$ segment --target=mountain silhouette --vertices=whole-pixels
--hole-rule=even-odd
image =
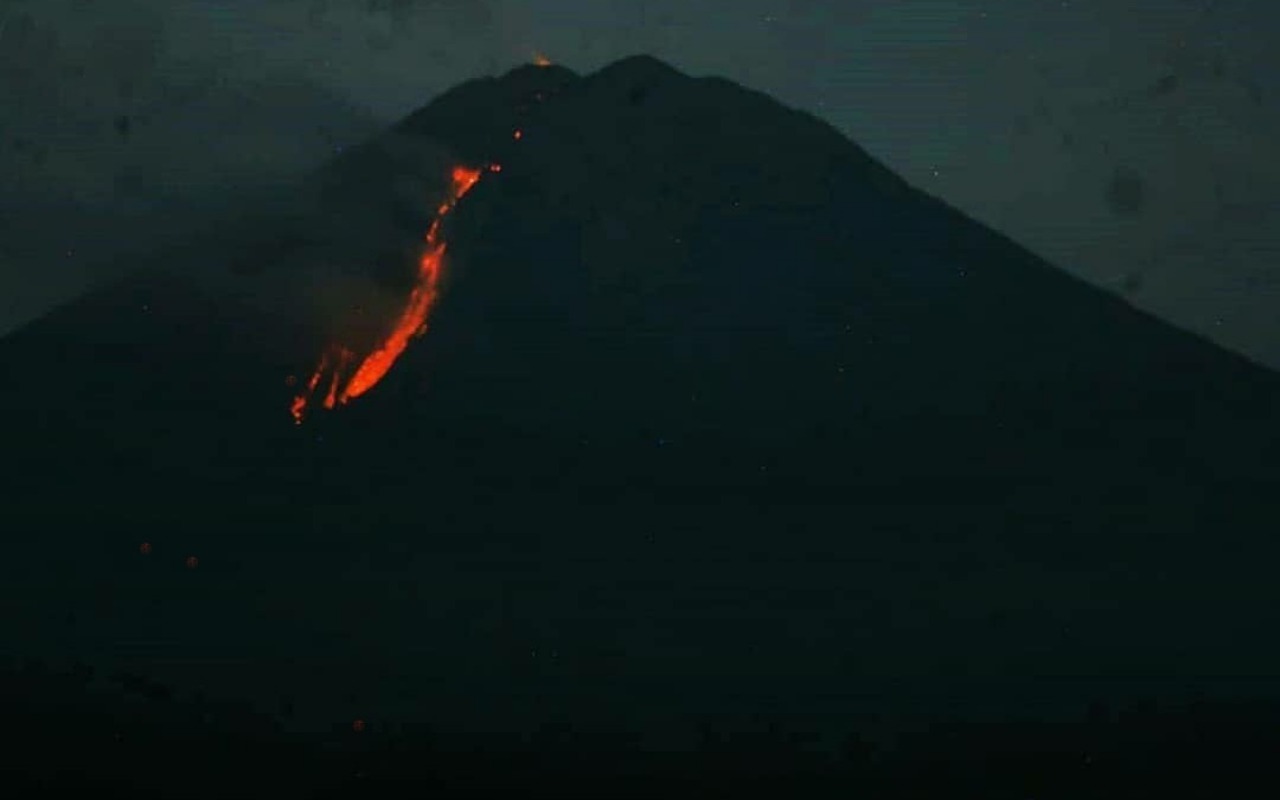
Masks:
[[[297,721],[429,717],[437,727],[532,728],[549,720],[650,731],[679,729],[704,715],[767,713],[830,721],[1081,712],[1095,699],[1191,693],[1275,696],[1280,452],[1280,377],[1073,277],[900,179],[823,121],[722,79],[690,77],[652,58],[635,56],[582,76],[560,66],[526,67],[461,85],[293,187],[274,211],[159,253],[130,279],[61,308],[0,341],[8,553],[3,567],[11,654],[74,658],[152,680],[262,699],[288,688]],[[425,326],[371,389],[325,409],[325,386],[352,377],[323,363],[325,353],[375,354],[422,278],[424,235],[437,219],[445,249]],[[477,177],[461,195],[448,189],[455,167]],[[298,425],[289,410],[299,396],[307,409]]]

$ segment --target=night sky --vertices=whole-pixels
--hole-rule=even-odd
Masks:
[[[479,0],[0,0],[0,437],[11,473],[0,484],[0,707],[26,703],[30,740],[96,728],[53,715],[27,687],[62,680],[67,714],[126,707],[82,738],[96,754],[123,741],[118,720],[176,713],[158,735],[210,726],[214,708],[241,737],[256,725],[359,748],[424,727],[430,737],[626,734],[655,749],[706,750],[722,731],[807,727],[829,751],[954,719],[977,726],[1030,718],[1093,726],[1069,759],[1096,754],[1095,731],[1155,700],[1187,709],[1280,697],[1275,564],[1280,558],[1280,280],[1278,56],[1280,13],[1262,3],[873,0],[708,3]]]
[[[252,3],[208,0],[6,0],[0,4],[0,320],[4,332],[130,266],[128,257],[236,207],[394,121],[461,81],[529,61],[537,51],[582,73],[626,55],[646,51],[693,75],[719,74],[823,117],[912,182],[1017,239],[1067,270],[1127,295],[1141,306],[1271,365],[1280,366],[1280,285],[1275,198],[1280,184],[1277,55],[1266,51],[1280,36],[1280,13],[1267,0],[906,0],[742,0],[689,3],[678,0],[266,0]]]

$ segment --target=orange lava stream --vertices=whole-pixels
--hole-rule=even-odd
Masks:
[[[340,344],[331,345],[321,357],[319,363],[305,384],[305,389],[292,400],[290,410],[296,424],[301,424],[322,383],[327,384],[321,402],[324,408],[332,409],[366,393],[386,375],[412,339],[425,333],[429,316],[439,293],[439,284],[446,247],[440,232],[442,219],[480,178],[481,170],[456,165],[452,171],[450,189],[426,235],[426,246],[419,260],[416,281],[404,307],[380,343],[356,364],[356,355],[351,349]],[[500,166],[496,164],[489,166],[490,171],[498,171]]]

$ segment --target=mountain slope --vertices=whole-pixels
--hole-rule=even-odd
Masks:
[[[560,68],[526,68],[459,87],[311,178],[280,216],[166,254],[138,278],[59,311],[0,342],[0,371],[7,379],[4,439],[24,473],[8,485],[15,553],[5,572],[15,616],[14,652],[72,653],[254,696],[287,682],[315,720],[357,714],[521,727],[559,717],[645,728],[722,709],[784,713],[993,714],[1037,704],[1067,712],[1098,696],[1192,690],[1274,692],[1280,652],[1267,634],[1279,620],[1269,568],[1275,557],[1278,377],[1082,283],[902,182],[823,123],[722,80],[692,79],[642,56],[582,77]],[[415,282],[423,240],[457,164],[483,173],[440,223],[448,252],[428,327],[373,390],[330,412],[316,402],[301,426],[287,412],[327,347],[370,350]],[[93,620],[69,630],[47,624],[64,607]],[[182,570],[179,554],[199,554],[199,570]],[[138,557],[143,540],[167,558]]]

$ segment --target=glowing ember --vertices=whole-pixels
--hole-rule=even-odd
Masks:
[[[552,64],[551,60],[543,54],[535,51],[533,63],[537,66],[542,67],[546,67]]]
[[[357,355],[353,350],[340,344],[333,344],[324,353],[301,393],[293,398],[290,410],[296,424],[300,425],[323,382],[324,394],[320,401],[326,409],[333,409],[365,393],[381,380],[408,346],[409,341],[426,331],[428,318],[437,298],[443,259],[446,247],[440,233],[442,219],[480,178],[482,170],[458,166],[452,169],[451,184],[447,199],[438,206],[438,213],[425,236],[425,248],[419,260],[415,284],[402,311],[391,324],[388,332],[374,349],[357,362]],[[498,171],[500,166],[491,164],[490,171]]]

